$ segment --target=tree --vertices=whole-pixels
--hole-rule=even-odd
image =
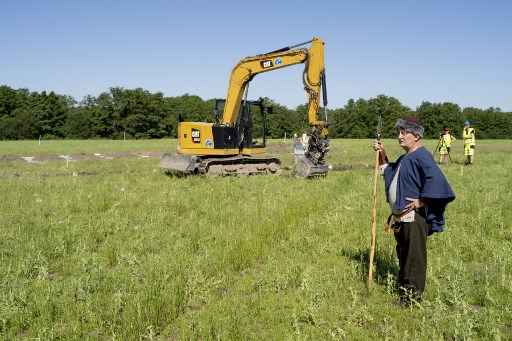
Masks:
[[[66,138],[81,139],[85,139],[98,137],[96,134],[92,116],[92,110],[86,107],[78,107],[80,108],[75,108],[69,111],[65,122],[62,128],[62,132]]]
[[[367,122],[370,127],[370,133],[368,137],[375,137],[375,127],[377,126],[379,114],[382,119],[382,137],[395,137],[396,135],[395,123],[399,118],[403,118],[409,116],[414,116],[414,113],[407,107],[401,104],[399,100],[393,97],[389,97],[384,95],[380,95],[375,98],[371,98],[368,102],[368,112],[369,116]]]
[[[379,115],[381,116],[383,125],[382,133],[383,137],[392,137],[396,134],[394,126],[398,118],[408,116],[412,114],[409,108],[401,104],[399,100],[395,98],[382,95],[367,100],[363,99],[354,100],[350,99],[343,109],[338,109],[333,112],[334,130],[336,133],[336,137],[365,138],[375,138]]]
[[[141,88],[129,89],[114,87],[96,97],[87,96],[77,103],[72,97],[51,92],[31,92],[27,89],[15,89],[2,85],[0,89],[0,139],[34,139],[42,135],[46,138],[121,138],[125,134],[130,137],[141,138],[158,138],[166,136],[176,137],[179,116],[185,121],[215,122],[212,112],[215,99],[204,100],[198,96],[187,94],[174,97],[166,97],[160,92],[152,93]],[[463,110],[456,104],[447,102],[443,103],[422,102],[414,112],[400,103],[398,99],[383,95],[368,99],[349,99],[344,107],[328,110],[330,137],[374,138],[378,115],[382,116],[384,137],[395,137],[394,124],[399,117],[417,116],[426,128],[425,137],[436,138],[444,126],[451,128],[454,134],[460,136],[464,120],[469,119],[476,128],[478,138],[512,138],[512,113],[504,112],[498,107],[483,109],[468,107]],[[290,109],[268,98],[264,98],[265,104],[273,106],[273,112],[267,117],[268,135],[275,138],[302,132],[308,125],[305,105]],[[263,123],[258,109],[254,109],[254,137],[258,137]]]
[[[31,111],[35,116],[38,122],[38,130],[39,134],[47,138],[56,138],[64,136],[62,129],[68,112],[71,106],[70,100],[67,96],[56,95],[52,90],[48,95],[45,90],[41,94],[33,93],[31,95],[33,103],[32,106]]]
[[[38,138],[38,123],[36,118],[28,108],[24,107],[20,107],[13,111],[13,120],[14,128],[16,132],[15,137],[17,139],[33,139]]]
[[[445,126],[451,130],[452,134],[458,136],[462,134],[463,117],[461,109],[457,104],[447,102],[443,103],[437,103],[423,102],[417,109],[416,111],[420,120],[425,128],[425,137],[433,138],[437,138]]]
[[[14,118],[8,115],[4,115],[0,116],[0,139],[5,140],[17,139],[16,138],[16,129],[15,125]]]

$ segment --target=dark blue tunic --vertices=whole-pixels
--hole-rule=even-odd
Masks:
[[[431,154],[423,146],[411,153],[402,155],[396,162],[388,164],[384,171],[384,177],[386,193],[388,199],[390,185],[396,172],[400,166],[397,184],[397,189],[396,208],[401,211],[405,210],[406,205],[410,203],[406,198],[422,199],[426,205],[426,221],[430,225],[433,232],[442,232],[445,224],[444,213],[447,204],[455,199],[455,195],[450,186],[446,178],[434,160]]]

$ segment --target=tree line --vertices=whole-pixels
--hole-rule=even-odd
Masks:
[[[70,96],[58,94],[52,91],[32,92],[26,89],[14,89],[4,85],[0,87],[0,140],[35,139],[40,137],[44,139],[135,138],[151,138],[176,137],[178,120],[213,122],[214,99],[204,100],[198,96],[187,94],[174,97],[166,97],[160,92],[152,93],[141,88],[129,89],[114,87],[98,96],[87,96],[78,102]],[[512,114],[493,107],[485,109],[470,107],[462,108],[457,104],[448,102],[440,103],[423,102],[414,110],[404,105],[396,98],[383,95],[368,99],[350,99],[343,108],[328,109],[326,113],[330,124],[330,137],[335,138],[374,138],[379,116],[381,117],[383,137],[395,137],[394,124],[399,117],[414,116],[420,119],[425,128],[425,138],[436,138],[444,127],[449,127],[455,136],[461,136],[464,121],[469,120],[476,129],[478,138],[490,139],[499,138],[512,138]],[[273,139],[301,132],[307,125],[306,105],[290,109],[266,97],[266,105],[273,107],[267,116],[267,135]]]

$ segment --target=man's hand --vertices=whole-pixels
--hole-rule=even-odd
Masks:
[[[407,199],[410,203],[405,207],[406,211],[411,211],[424,206],[425,205],[423,201],[420,199],[418,199],[406,197],[406,201]]]
[[[374,151],[384,152],[384,148],[383,144],[379,141],[374,141],[373,146]]]
[[[383,144],[380,141],[376,140],[375,142],[374,140],[373,148],[374,150],[379,152],[379,163],[378,161],[379,166],[389,163],[388,158],[385,152]]]

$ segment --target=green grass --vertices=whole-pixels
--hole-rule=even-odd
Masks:
[[[405,309],[398,307],[393,287],[397,267],[393,238],[378,228],[377,281],[370,294],[365,287],[369,241],[373,154],[369,140],[333,140],[330,161],[336,168],[326,178],[312,181],[283,176],[227,178],[204,177],[170,178],[159,173],[157,158],[123,158],[69,162],[51,159],[41,164],[29,164],[13,156],[173,150],[175,141],[42,141],[0,142],[0,155],[11,157],[0,165],[0,339],[103,339],[107,340],[172,339],[273,339],[277,340],[300,339],[512,339],[512,141],[478,141],[475,166],[463,167],[460,142],[453,147],[454,163],[443,168],[458,197],[447,209],[447,231],[429,238],[429,262],[426,294],[421,306]],[[281,153],[285,166],[291,166],[291,147],[276,139],[269,150]],[[380,186],[379,227],[388,215]],[[395,140],[385,143],[392,159],[401,153]],[[426,141],[430,149],[436,141]]]
[[[164,139],[159,140],[67,140],[42,140],[39,144],[38,140],[6,141],[0,141],[0,155],[56,155],[60,154],[101,153],[124,152],[130,151],[135,152],[148,150],[159,151],[174,150],[176,145],[176,140]]]

